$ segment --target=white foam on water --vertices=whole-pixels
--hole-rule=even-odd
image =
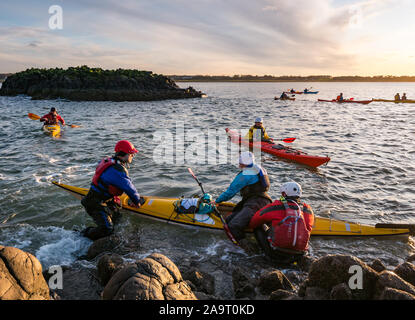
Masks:
[[[8,228],[4,228],[1,233],[0,242],[3,245],[16,247],[22,250],[27,251],[35,255],[39,260],[44,268],[54,265],[70,265],[80,256],[86,253],[92,241],[82,236],[77,232],[54,226],[44,227],[36,227],[29,225],[24,224]]]

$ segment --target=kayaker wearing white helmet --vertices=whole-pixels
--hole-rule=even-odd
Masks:
[[[266,170],[259,165],[255,163],[255,158],[253,153],[247,151],[240,153],[239,162],[239,166],[242,170],[234,179],[226,191],[217,198],[215,202],[220,203],[232,199],[239,191],[242,199],[234,208],[232,214],[225,219],[231,232],[239,243],[246,251],[250,251],[249,241],[245,239],[244,229],[248,226],[251,219],[255,212],[261,208],[272,202],[270,197],[267,192],[270,186],[270,182]]]
[[[255,124],[251,127],[245,137],[245,139],[249,140],[251,142],[261,141],[264,142],[273,142],[273,139],[269,137],[263,125],[263,120],[260,116],[255,119]]]
[[[298,183],[291,181],[280,186],[281,197],[277,200],[257,211],[250,221],[249,227],[253,229],[258,242],[268,255],[281,255],[281,251],[277,249],[290,250],[289,252],[285,251],[283,255],[298,254],[302,254],[306,252],[311,232],[314,222],[314,216],[312,208],[305,203],[299,202],[302,195],[302,188]],[[260,236],[265,230],[261,227],[265,224],[269,226],[264,238]]]

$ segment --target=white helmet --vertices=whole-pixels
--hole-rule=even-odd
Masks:
[[[255,123],[259,122],[260,123],[264,122],[263,121],[261,117],[257,117],[255,120]]]
[[[251,165],[255,163],[255,157],[253,153],[248,151],[243,151],[245,152],[241,152],[239,159],[239,163],[247,166]]]
[[[280,192],[283,194],[284,192],[286,196],[291,197],[301,197],[302,193],[302,189],[301,186],[297,183],[293,181],[291,182],[284,183],[280,188]]]

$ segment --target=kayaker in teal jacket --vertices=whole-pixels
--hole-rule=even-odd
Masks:
[[[270,197],[267,192],[270,186],[269,178],[265,169],[255,163],[254,154],[248,151],[241,153],[239,160],[239,166],[242,170],[234,179],[226,190],[216,199],[215,203],[220,203],[232,199],[239,191],[242,199],[234,208],[232,214],[225,219],[231,232],[239,243],[247,252],[251,252],[252,245],[245,238],[244,229],[248,226],[251,219],[255,212],[272,202]]]

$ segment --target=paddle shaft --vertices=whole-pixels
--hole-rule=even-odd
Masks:
[[[220,218],[224,228],[225,232],[230,240],[236,245],[238,245],[238,242],[233,235],[230,230],[223,216],[217,208],[218,207],[214,206],[214,210],[217,216]],[[188,168],[189,173],[191,174],[200,187],[204,195],[205,193],[205,192],[201,183],[193,172],[191,168]]]

